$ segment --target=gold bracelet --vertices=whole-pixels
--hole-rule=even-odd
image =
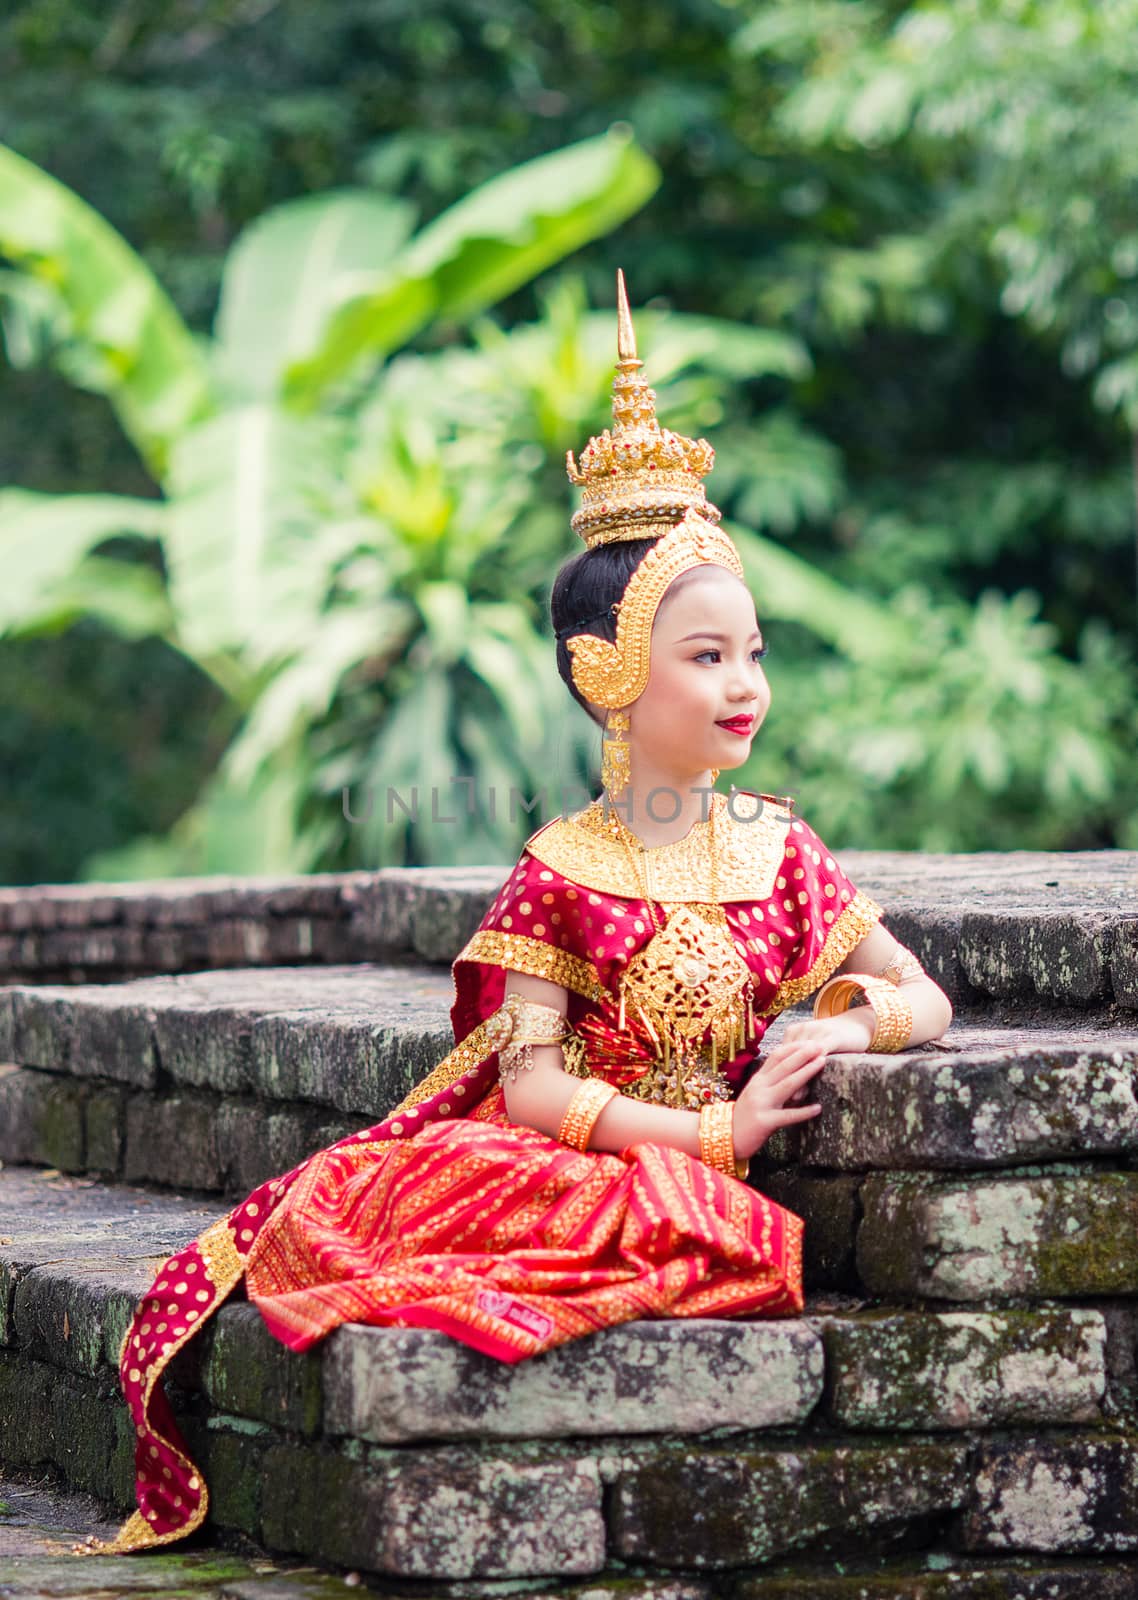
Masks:
[[[603,1110],[620,1093],[616,1087],[599,1079],[591,1078],[582,1083],[575,1092],[567,1107],[558,1130],[558,1139],[582,1152],[586,1150],[595,1124]]]
[[[905,1048],[911,1038],[913,1027],[912,1008],[893,983],[886,979],[865,974],[843,974],[831,979],[819,990],[814,1002],[814,1016],[823,1018],[837,1015],[848,1009],[857,993],[863,994],[875,1013],[875,1029],[867,1047],[870,1052],[895,1053]]]
[[[564,1014],[553,1007],[529,1000],[516,993],[509,993],[501,1006],[488,1020],[486,1025],[489,1041],[499,1054],[499,1072],[502,1083],[516,1081],[520,1069],[532,1070],[534,1063],[532,1049],[533,1045],[562,1044],[573,1031]]]
[[[733,1125],[734,1106],[732,1102],[716,1101],[701,1108],[699,1115],[699,1141],[700,1157],[703,1162],[724,1174],[742,1179],[746,1177],[749,1169],[749,1161],[735,1156]]]

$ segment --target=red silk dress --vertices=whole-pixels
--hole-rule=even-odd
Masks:
[[[107,1551],[141,1549],[181,1539],[205,1519],[206,1485],[187,1455],[160,1380],[170,1361],[242,1280],[275,1338],[302,1351],[344,1322],[437,1329],[504,1362],[516,1362],[598,1329],[639,1318],[790,1315],[802,1310],[801,1220],[746,1185],[671,1147],[643,1142],[616,1153],[576,1151],[530,1128],[509,1123],[485,1026],[502,1003],[508,970],[530,973],[564,985],[569,995],[569,1020],[583,1041],[582,1070],[636,1094],[650,1078],[652,1042],[620,1004],[622,981],[656,932],[648,905],[637,893],[636,864],[607,837],[595,805],[536,832],[454,968],[454,1050],[392,1114],[263,1185],[163,1266],[137,1309],[120,1353],[123,1389],[135,1424],[138,1508]],[[714,910],[746,968],[751,1044],[695,1082],[694,1099],[734,1096],[755,1066],[754,1049],[773,1016],[816,990],[880,919],[882,909],[853,886],[811,828],[763,795],[743,822],[718,794],[711,826],[700,822],[680,844],[644,851],[646,879],[660,921],[703,897],[709,833],[721,873]]]

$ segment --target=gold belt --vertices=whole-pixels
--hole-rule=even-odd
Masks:
[[[666,1067],[661,1063],[651,1064],[640,1078],[621,1087],[622,1093],[647,1102],[694,1110],[718,1100],[723,1101],[733,1099],[733,1088],[721,1070],[711,1068],[711,1046],[701,1046],[687,1052],[682,1065],[673,1056]],[[590,1077],[585,1040],[573,1033],[562,1043],[566,1070],[578,1077]]]

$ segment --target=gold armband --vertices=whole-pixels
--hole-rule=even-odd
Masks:
[[[486,1025],[489,1041],[499,1054],[499,1069],[501,1082],[516,1081],[520,1069],[532,1070],[534,1063],[532,1049],[534,1045],[561,1044],[574,1032],[564,1014],[552,1007],[526,999],[515,993],[509,993],[501,1006],[488,1020]]]
[[[898,944],[889,963],[883,967],[877,975],[884,978],[897,985],[910,978],[928,976],[918,958],[908,948]]]
[[[749,1169],[749,1161],[735,1157],[733,1127],[734,1106],[732,1102],[717,1101],[702,1107],[699,1113],[699,1141],[700,1157],[703,1162],[724,1174],[742,1179],[746,1177]]]
[[[575,1092],[564,1113],[558,1132],[558,1139],[582,1152],[586,1150],[595,1124],[603,1110],[620,1093],[616,1087],[599,1079],[591,1078],[582,1083]]]
[[[855,996],[862,994],[873,1009],[876,1020],[874,1032],[868,1044],[870,1052],[894,1053],[906,1048],[912,1033],[913,1019],[911,1006],[889,979],[863,974],[842,974],[831,979],[819,990],[814,1002],[814,1017],[819,1018],[833,1017],[850,1008]]]

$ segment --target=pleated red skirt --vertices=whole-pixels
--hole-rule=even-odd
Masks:
[[[259,1231],[246,1260],[246,1289],[277,1339],[301,1351],[344,1322],[437,1329],[504,1362],[520,1360],[597,1329],[640,1318],[789,1315],[802,1311],[802,1220],[745,1185],[668,1146],[641,1143],[616,1154],[573,1151],[549,1136],[508,1122],[500,1088],[493,1089],[469,1118],[431,1123],[410,1137],[336,1146],[313,1158]]]

